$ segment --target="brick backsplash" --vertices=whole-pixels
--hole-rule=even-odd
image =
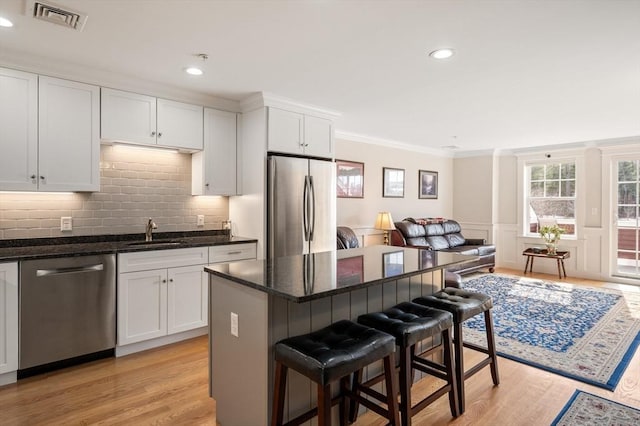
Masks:
[[[191,196],[191,155],[163,150],[114,145],[101,147],[100,173],[101,177],[101,191],[96,193],[22,193],[0,192],[0,239],[139,233],[143,234],[147,218],[152,217],[158,226],[157,232],[163,232],[220,229],[223,220],[228,220],[228,197]],[[74,229],[70,232],[60,232],[60,220],[61,216],[72,216]],[[197,215],[205,215],[205,227],[196,227]]]

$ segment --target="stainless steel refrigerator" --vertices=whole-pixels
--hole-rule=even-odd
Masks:
[[[268,198],[267,217],[267,257],[269,258],[336,250],[336,171],[334,162],[306,158],[269,155],[268,160],[267,194]]]

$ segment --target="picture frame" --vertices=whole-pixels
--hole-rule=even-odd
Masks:
[[[419,170],[419,176],[418,180],[419,184],[418,193],[419,199],[438,199],[438,172],[435,171]]]
[[[336,160],[336,194],[338,198],[364,198],[364,163],[344,160]]]
[[[404,250],[385,253],[382,254],[383,258],[383,263],[382,261],[383,269],[383,277],[389,277],[404,274]]]
[[[405,170],[403,169],[383,167],[383,197],[396,198],[404,198],[404,192]]]

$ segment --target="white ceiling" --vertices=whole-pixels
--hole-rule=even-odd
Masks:
[[[336,124],[340,132],[431,148],[456,145],[462,150],[508,149],[640,136],[640,0],[544,1],[454,1],[330,1],[92,0],[53,0],[58,4],[90,15],[82,33],[25,16],[25,0],[0,0],[0,14],[14,21],[14,28],[0,28],[0,57],[28,57],[106,72],[133,76],[156,83],[238,101],[259,90],[342,113]],[[196,53],[208,53],[204,76],[197,78],[184,74],[183,68],[197,62]],[[443,46],[455,48],[456,56],[439,62],[427,56],[430,51]]]

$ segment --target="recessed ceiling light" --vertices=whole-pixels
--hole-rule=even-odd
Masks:
[[[199,68],[194,67],[190,67],[185,69],[185,72],[191,75],[193,75],[198,76],[203,74],[203,71]]]
[[[449,58],[454,55],[454,50],[450,48],[441,48],[443,49],[438,49],[433,51],[429,53],[429,57],[430,56],[436,59],[445,59]]]
[[[0,27],[12,27],[13,25],[13,23],[9,20],[3,17],[0,17]]]

